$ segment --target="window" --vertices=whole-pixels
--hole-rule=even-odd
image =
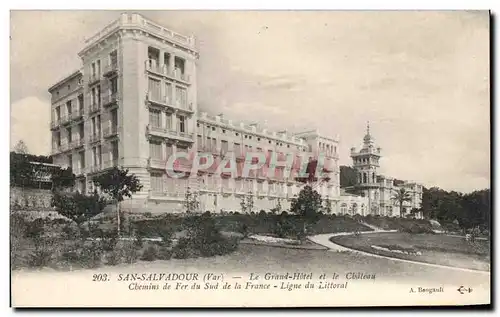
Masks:
[[[58,121],[60,121],[61,117],[61,114],[60,107],[56,107],[55,109],[56,119]]]
[[[197,135],[197,143],[198,149],[202,149],[202,137],[201,135]]]
[[[221,143],[221,151],[223,154],[227,153],[228,149],[228,142],[226,140],[222,140]]]
[[[85,152],[83,151],[82,150],[79,154],[80,167],[83,168],[85,168]]]
[[[78,125],[79,131],[79,139],[84,139],[84,125],[85,124],[81,123]]]
[[[58,147],[61,146],[61,141],[60,132],[58,131],[54,133],[54,137],[55,143]]]
[[[177,118],[178,126],[178,128],[177,126],[179,132],[186,132],[186,126],[185,117],[183,116],[178,116]]]
[[[68,100],[66,103],[66,112],[68,116],[70,116],[72,112],[72,104],[71,100]]]
[[[166,96],[169,101],[172,101],[172,95],[173,93],[172,88],[172,84],[167,82],[166,84],[165,82],[165,90]]]
[[[114,161],[118,160],[118,141],[112,141],[111,144],[111,159]]]
[[[100,107],[101,103],[101,87],[98,85],[96,88],[96,98],[97,98],[96,102]]]
[[[99,114],[97,117],[96,115],[96,135],[99,136],[101,135],[101,119]]]
[[[114,78],[110,79],[110,93],[112,94],[116,94],[118,91],[118,86],[117,77],[112,77]]]
[[[187,92],[185,88],[180,87],[176,87],[176,104],[178,107],[185,108],[187,105]]]
[[[69,127],[67,129],[67,135],[68,143],[72,142],[72,129],[73,128]]]
[[[83,94],[80,94],[78,97],[78,108],[81,114],[82,112],[83,114],[84,105],[84,101]]]
[[[117,51],[115,50],[109,54],[109,60],[110,64],[113,69],[117,68],[118,61],[117,58]]]
[[[161,173],[151,173],[150,176],[151,186],[151,190],[154,192],[163,192],[163,174]]]
[[[72,169],[73,167],[73,158],[71,154],[70,153],[67,157],[68,167]]]
[[[162,154],[162,143],[159,141],[155,141],[151,140],[150,143],[150,157],[154,159],[161,160],[163,159]]]
[[[100,60],[97,60],[96,64],[97,72],[97,76],[100,77],[101,71],[101,64]]]
[[[161,126],[161,110],[151,109],[149,111],[149,123],[150,123],[152,127],[160,128]]]
[[[347,212],[347,206],[344,202],[341,206],[341,214],[346,214]]]
[[[152,79],[154,78],[149,78],[148,83],[148,88],[151,99],[152,98],[156,100],[160,100],[161,96],[160,80]]]
[[[91,65],[91,73],[94,78],[96,75],[96,65],[97,64],[93,63]]]
[[[165,123],[167,130],[172,130],[172,115],[168,113],[167,112],[167,116],[165,118],[166,122]]]

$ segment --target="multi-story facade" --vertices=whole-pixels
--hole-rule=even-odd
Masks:
[[[353,162],[353,166],[357,172],[357,184],[355,188],[351,188],[361,195],[365,200],[363,204],[366,205],[366,209],[358,213],[364,215],[369,214],[387,216],[401,216],[399,203],[394,199],[396,194],[401,188],[405,188],[412,200],[403,202],[403,215],[409,214],[412,209],[420,209],[422,202],[423,186],[414,182],[408,181],[402,181],[381,175],[377,173],[381,156],[381,148],[376,146],[368,125],[366,134],[363,139],[363,146],[358,152],[355,148],[351,148],[351,157]],[[352,210],[352,206],[347,199],[341,199],[341,210]],[[422,217],[421,213],[414,215],[417,217]]]
[[[240,203],[245,194],[254,197],[254,211],[267,210],[279,205],[287,210],[291,198],[300,191],[303,184],[286,175],[280,166],[272,176],[257,172],[244,177],[220,177],[212,169],[201,171],[195,177],[173,178],[166,172],[167,160],[171,155],[181,152],[210,152],[219,163],[229,151],[235,154],[240,167],[246,152],[276,153],[280,158],[289,153],[311,152],[325,154],[324,171],[327,176],[324,181],[318,182],[315,188],[326,199],[331,200],[333,211],[338,209],[339,195],[338,138],[327,138],[314,131],[294,135],[286,132],[267,131],[257,124],[247,125],[198,111],[196,70],[198,54],[193,37],[179,34],[136,14],[122,14],[120,18],[86,41],[85,46],[79,53],[83,68],[48,89],[52,96],[52,133],[54,162],[59,165],[72,167],[77,177],[77,186],[80,191],[93,191],[92,177],[114,166],[120,166],[137,175],[143,185],[142,191],[125,201],[123,208],[133,211],[166,212],[182,212],[187,189],[199,194],[201,210],[220,211],[236,211],[241,209]],[[176,164],[171,168],[190,173],[190,163]]]

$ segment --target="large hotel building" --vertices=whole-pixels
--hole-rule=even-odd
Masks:
[[[241,211],[241,200],[249,194],[253,197],[255,211],[272,209],[279,204],[284,210],[288,209],[292,197],[298,193],[304,184],[284,174],[280,168],[271,176],[258,172],[242,177],[218,177],[212,169],[201,171],[194,177],[179,179],[170,177],[166,170],[167,159],[174,153],[185,152],[193,153],[197,151],[212,154],[216,162],[222,160],[226,153],[234,153],[239,166],[243,164],[245,152],[274,153],[280,157],[288,153],[312,152],[324,154],[326,158],[324,173],[328,177],[316,183],[315,188],[325,200],[330,200],[333,213],[351,213],[352,208],[344,208],[343,198],[365,205],[355,213],[370,213],[366,197],[342,196],[340,192],[338,156],[338,137],[321,136],[317,130],[294,134],[283,131],[268,131],[257,124],[250,125],[234,122],[220,114],[215,116],[198,110],[196,71],[198,56],[194,37],[179,34],[135,13],[125,13],[88,40],[79,54],[83,67],[50,87],[51,101],[52,154],[56,165],[72,168],[77,178],[77,189],[82,192],[93,191],[92,177],[114,166],[126,168],[138,177],[143,185],[142,191],[123,202],[123,210],[155,212],[183,212],[186,190],[198,193],[202,211]],[[176,164],[173,168],[189,172],[190,164]]]

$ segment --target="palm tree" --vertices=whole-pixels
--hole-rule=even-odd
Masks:
[[[410,202],[412,199],[410,194],[405,188],[401,188],[393,195],[392,199],[393,201],[398,203],[400,210],[400,217],[404,216],[403,215],[403,206],[404,202]]]

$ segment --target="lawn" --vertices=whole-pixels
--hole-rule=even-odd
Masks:
[[[331,241],[345,247],[376,254],[398,258],[423,262],[485,271],[490,270],[490,245],[488,241],[484,240],[477,240],[474,242],[468,242],[464,238],[433,234],[386,233],[369,233],[356,236],[355,235],[332,237]],[[371,246],[377,246],[377,249]]]

